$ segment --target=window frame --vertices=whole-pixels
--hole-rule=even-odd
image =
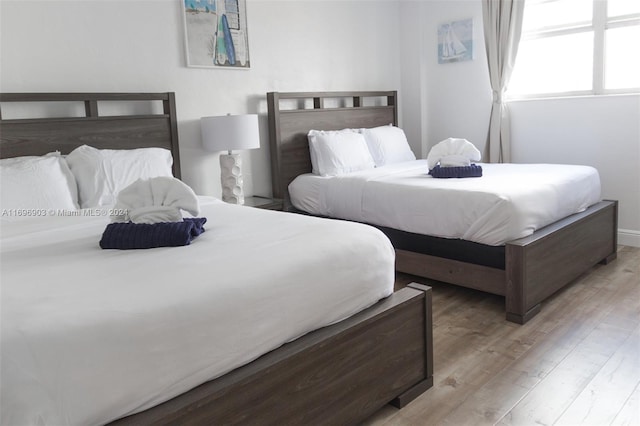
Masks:
[[[591,0],[593,7],[592,20],[538,28],[536,30],[522,33],[521,40],[532,40],[578,33],[593,32],[594,37],[593,52],[593,64],[591,89],[587,90],[544,93],[512,94],[507,90],[505,97],[509,100],[547,98],[555,98],[589,96],[615,95],[622,94],[635,94],[640,93],[640,87],[616,89],[605,89],[605,35],[607,30],[628,26],[640,25],[640,13],[629,14],[608,18],[607,14],[608,0]],[[544,3],[555,0],[538,0],[537,3]]]

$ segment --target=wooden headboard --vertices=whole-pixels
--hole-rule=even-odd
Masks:
[[[101,149],[127,149],[151,147],[159,147],[171,150],[173,158],[173,175],[180,179],[180,163],[175,98],[173,91],[162,93],[0,93],[0,158],[4,158],[29,155],[41,155],[57,150],[66,155],[77,147],[85,144]],[[61,103],[80,103],[84,113],[79,116],[60,116],[40,118],[4,118],[2,112],[2,103],[32,103],[35,110],[36,104]],[[158,101],[162,103],[161,112],[156,114],[101,115],[99,103],[108,101],[123,102]]]
[[[288,186],[298,175],[312,172],[307,136],[308,130],[337,130],[347,128],[368,128],[391,124],[397,125],[397,91],[371,91],[369,92],[299,92],[285,93],[273,92],[267,93],[273,196],[284,200],[286,209],[290,206]]]

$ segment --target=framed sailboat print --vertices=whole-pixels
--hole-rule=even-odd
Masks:
[[[441,64],[456,62],[468,61],[473,59],[473,18],[463,20],[453,21],[438,25],[438,63]]]
[[[246,11],[246,0],[182,0],[183,6],[187,67],[220,67],[236,69],[248,69],[250,65],[247,24]]]

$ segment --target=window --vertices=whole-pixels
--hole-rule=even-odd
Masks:
[[[593,95],[640,92],[640,55],[637,50],[640,39],[640,0],[526,0],[522,35],[508,92],[509,97],[525,97]]]

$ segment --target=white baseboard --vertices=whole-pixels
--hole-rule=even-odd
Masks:
[[[618,229],[618,244],[636,247],[640,247],[640,231],[623,229]]]

